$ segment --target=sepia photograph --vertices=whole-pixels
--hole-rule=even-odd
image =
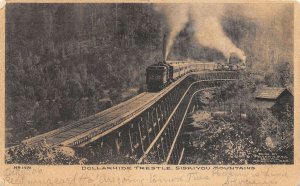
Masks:
[[[181,165],[294,165],[294,3],[79,3],[10,3],[5,6],[5,164],[34,165],[91,165],[128,164],[150,165],[154,164]]]

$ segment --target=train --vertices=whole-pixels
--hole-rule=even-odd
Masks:
[[[191,72],[202,71],[232,71],[243,70],[246,68],[244,63],[240,63],[236,64],[230,63],[229,64],[225,63],[207,62],[191,61],[166,61],[160,62],[152,65],[146,68],[146,82],[148,91],[159,91],[163,89],[170,84],[186,74]]]

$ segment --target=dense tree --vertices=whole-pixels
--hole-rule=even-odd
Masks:
[[[142,90],[145,83],[145,70],[147,66],[162,60],[163,35],[167,25],[163,16],[154,10],[152,4],[11,4],[7,6],[6,23],[6,113],[7,117],[6,126],[13,129],[14,136],[20,136],[12,139],[19,141],[26,137],[21,129],[26,121],[33,120],[35,129],[40,132],[47,131],[56,127],[56,123],[60,121],[70,121],[100,111],[98,107],[98,100],[104,98],[110,98],[114,105],[124,100],[123,92],[131,88]],[[225,31],[235,44],[245,50],[250,64],[261,64],[265,61],[272,61],[276,64],[283,61],[291,62],[292,50],[288,41],[282,41],[283,45],[264,42],[264,36],[269,41],[274,40],[267,37],[269,32],[274,30],[265,25],[261,26],[250,20],[228,15],[221,21]],[[192,35],[194,31],[191,24],[187,24],[185,28],[177,37],[168,59],[183,60],[189,58],[200,60],[223,60],[224,56],[219,51],[201,46],[194,41]],[[279,76],[272,75],[272,79],[267,81],[285,85],[291,83],[292,75],[288,73],[293,68],[279,63],[273,73],[281,72]],[[244,91],[249,87],[255,88],[250,80]],[[281,51],[282,48],[284,52],[266,52],[266,55],[260,55],[266,51]],[[225,98],[233,96],[228,91]],[[277,29],[273,35],[278,35]],[[291,28],[287,24],[285,28]]]
[[[291,64],[288,62],[282,62],[284,63],[275,64],[273,68],[274,70],[267,74],[265,78],[266,83],[269,87],[270,86],[287,87],[292,85],[293,81],[293,70],[292,72]]]
[[[77,157],[74,153],[72,149],[64,148],[52,148],[50,147],[46,144],[40,144],[33,146],[32,146],[25,144],[21,144],[18,146],[12,148],[14,149],[8,149],[6,152],[6,163],[25,164],[29,164],[33,165],[37,164],[42,165],[53,165],[80,164],[84,164],[87,160]]]

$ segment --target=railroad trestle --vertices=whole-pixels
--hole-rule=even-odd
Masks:
[[[216,88],[229,81],[236,81],[238,78],[238,72],[217,72],[213,73],[209,73],[195,74],[188,76],[183,80],[179,84],[158,100],[146,110],[133,118],[128,122],[115,130],[96,140],[83,146],[79,146],[74,144],[72,148],[76,149],[77,154],[88,155],[88,157],[94,157],[95,161],[103,163],[124,163],[159,164],[163,163],[168,164],[177,164],[181,161],[183,150],[182,144],[177,142],[181,140],[181,131],[185,117],[189,111],[192,100],[195,94],[202,91]]]

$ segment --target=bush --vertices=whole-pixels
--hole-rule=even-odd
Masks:
[[[80,164],[84,164],[86,161],[86,159],[83,159],[76,156],[73,150],[63,147],[50,147],[46,144],[29,145],[22,143],[23,144],[11,148],[6,151],[6,163],[11,164],[24,164],[51,165],[65,165]]]

